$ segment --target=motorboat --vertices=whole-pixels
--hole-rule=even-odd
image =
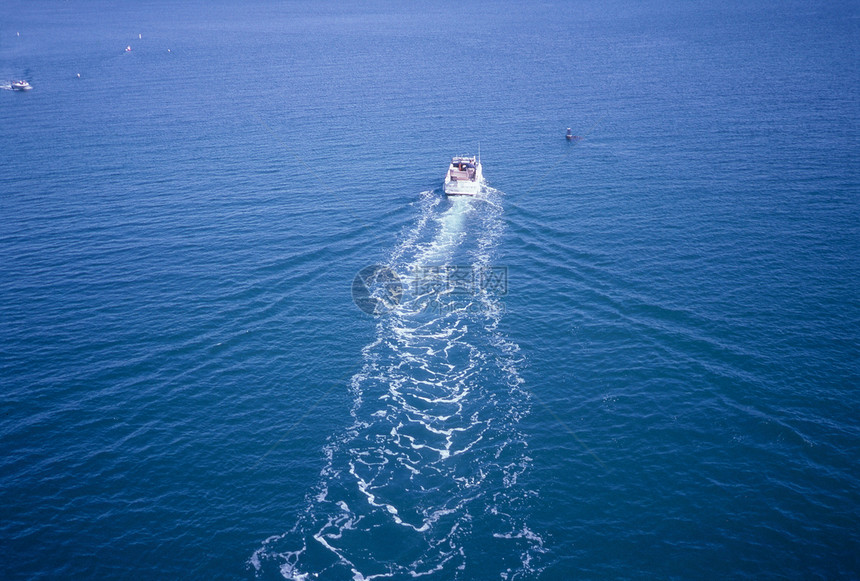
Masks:
[[[444,193],[449,196],[463,195],[472,196],[479,194],[483,178],[480,157],[457,156],[453,157],[444,181]]]
[[[11,81],[11,89],[17,91],[24,91],[31,90],[32,86],[28,82],[24,80],[20,80],[16,81]]]

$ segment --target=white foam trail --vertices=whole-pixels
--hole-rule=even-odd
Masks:
[[[464,296],[444,287],[424,292],[415,283],[428,269],[465,262],[474,271],[490,268],[503,226],[500,193],[488,188],[485,200],[459,198],[449,202],[428,191],[417,202],[420,212],[412,228],[402,234],[387,263],[410,283],[401,303],[376,322],[376,338],[361,351],[365,366],[349,382],[354,398],[352,426],[325,447],[326,462],[317,490],[309,495],[306,509],[290,532],[268,538],[248,562],[261,575],[274,565],[285,579],[399,579],[405,576],[441,579],[468,579],[470,567],[498,567],[497,578],[536,577],[535,557],[543,551],[543,541],[526,526],[520,504],[535,492],[515,489],[530,461],[516,423],[528,409],[528,399],[517,371],[517,346],[496,331],[504,307],[496,291],[482,287]],[[423,282],[444,284],[444,269],[425,278]],[[488,561],[484,556],[486,543],[503,546]]]

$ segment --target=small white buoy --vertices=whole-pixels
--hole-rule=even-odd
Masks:
[[[139,39],[143,38],[142,37],[141,33],[140,35],[139,33]]]
[[[80,73],[77,73],[77,78],[80,78],[81,77]]]
[[[168,52],[171,52],[171,49],[167,49]]]
[[[20,36],[20,32],[18,32],[16,33],[19,38]]]

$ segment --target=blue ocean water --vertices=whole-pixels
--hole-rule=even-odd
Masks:
[[[0,575],[5,579],[57,578],[354,579],[860,578],[860,202],[860,8],[849,2],[442,3],[431,7],[393,2],[147,2],[128,5],[9,1],[0,5],[0,86],[24,77],[35,87],[27,93],[0,90],[0,374]],[[398,274],[405,292],[379,316],[367,315],[352,301],[353,277],[370,264]],[[451,155],[476,153],[480,146],[487,185],[480,199],[445,200],[440,184]],[[566,142],[567,126],[583,139]]]

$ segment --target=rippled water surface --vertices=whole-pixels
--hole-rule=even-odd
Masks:
[[[427,7],[397,3],[147,3],[133,6],[15,1],[0,5],[0,285],[0,578],[488,579],[735,578],[851,579],[860,577],[860,394],[860,197],[860,12],[853,3],[580,3],[459,3]],[[480,198],[445,199],[440,184],[451,155],[476,154],[480,146],[486,183]],[[12,92],[11,80],[30,80],[32,92]],[[353,281],[361,270],[391,275]]]

